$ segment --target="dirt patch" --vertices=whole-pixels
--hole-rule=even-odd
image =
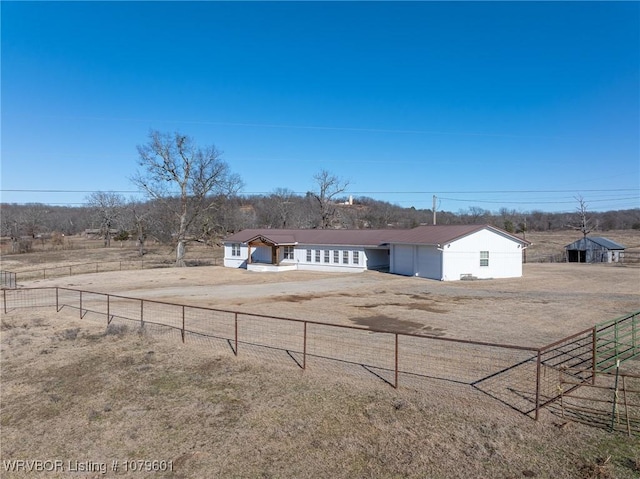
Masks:
[[[444,329],[425,326],[419,322],[400,319],[384,315],[378,315],[366,317],[351,318],[352,322],[357,325],[362,326],[379,331],[405,333],[413,334],[417,333],[426,334],[433,336],[441,336],[445,335]]]
[[[387,302],[382,304],[371,304],[360,306],[361,308],[368,309],[373,309],[381,307],[392,307],[436,313],[444,313],[448,312],[447,310],[434,306],[433,302],[421,302],[405,303],[399,302],[391,303]]]
[[[320,299],[325,299],[329,297],[353,297],[353,294],[343,293],[325,293],[321,294],[296,294],[279,296],[273,299],[274,302],[281,302],[300,303],[313,300]]]

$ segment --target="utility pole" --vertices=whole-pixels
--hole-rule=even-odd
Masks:
[[[433,204],[432,208],[433,214],[433,225],[436,225],[436,204],[437,196],[435,195],[433,195]]]
[[[523,226],[523,238],[526,242],[526,232],[527,228],[526,221],[526,216],[524,217]],[[524,247],[523,254],[523,262],[526,263],[527,261],[526,252],[526,247]]]

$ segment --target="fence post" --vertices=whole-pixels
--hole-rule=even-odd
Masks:
[[[109,325],[111,321],[110,318],[110,296],[111,295],[107,294],[107,326]]]
[[[7,314],[7,304],[6,293],[6,289],[3,289],[3,298],[4,310],[4,314]]]
[[[69,276],[72,276],[72,266],[69,266]]]
[[[304,321],[303,346],[303,362],[302,369],[305,370],[306,368],[306,360],[307,340],[307,323],[308,322]]]
[[[82,291],[80,291],[79,303],[80,319],[82,319]]]
[[[596,372],[597,366],[597,333],[595,325],[592,331],[592,372],[591,385],[595,385]]]
[[[185,307],[183,304],[182,309],[182,329],[181,333],[182,337],[182,341],[184,344],[185,340]]]
[[[541,350],[539,349],[537,354],[536,373],[536,383],[535,406],[535,418],[536,422],[539,418],[540,400],[541,375]]]
[[[236,311],[234,315],[235,316],[235,320],[234,318],[235,324],[235,349],[234,353],[236,357],[238,354],[238,314]]]
[[[616,361],[619,357],[619,352],[620,354],[619,347],[619,336],[618,319],[616,319],[614,325],[615,323],[614,331],[615,351],[615,355]]]
[[[56,312],[58,312],[60,311],[59,306],[59,289],[60,288],[56,287]]]
[[[144,300],[141,299],[140,302],[140,314],[141,328],[145,327],[144,326],[143,311]]]
[[[399,334],[395,332],[395,375],[394,388],[397,389],[398,387],[398,373],[399,349],[398,344],[399,346]]]
[[[614,386],[613,404],[612,409],[610,431],[613,432],[615,427],[615,419],[617,407],[618,399],[618,387],[619,375],[620,361],[618,358],[616,361],[616,373],[615,377]]]
[[[44,268],[43,271],[43,279],[46,279],[46,268]]]

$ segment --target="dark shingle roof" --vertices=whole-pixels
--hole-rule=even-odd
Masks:
[[[377,246],[391,243],[408,244],[439,245],[448,243],[483,229],[487,229],[508,237],[523,244],[529,244],[528,242],[497,228],[487,225],[433,225],[431,226],[420,226],[412,229],[398,230],[389,229],[375,230],[364,229],[360,230],[330,229],[323,230],[313,229],[251,229],[243,230],[226,238],[226,242],[240,242],[245,243],[259,237],[265,238],[277,245],[295,244],[326,245]]]

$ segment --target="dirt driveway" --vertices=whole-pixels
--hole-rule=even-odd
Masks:
[[[101,273],[26,282],[22,287],[59,286],[120,295],[245,312],[349,325],[354,324],[403,332],[419,332],[456,338],[534,346],[540,346],[603,321],[640,309],[640,268],[611,265],[545,264],[526,264],[523,278],[473,281],[442,282],[369,271],[355,274],[301,272],[259,273],[220,267],[175,268]]]

